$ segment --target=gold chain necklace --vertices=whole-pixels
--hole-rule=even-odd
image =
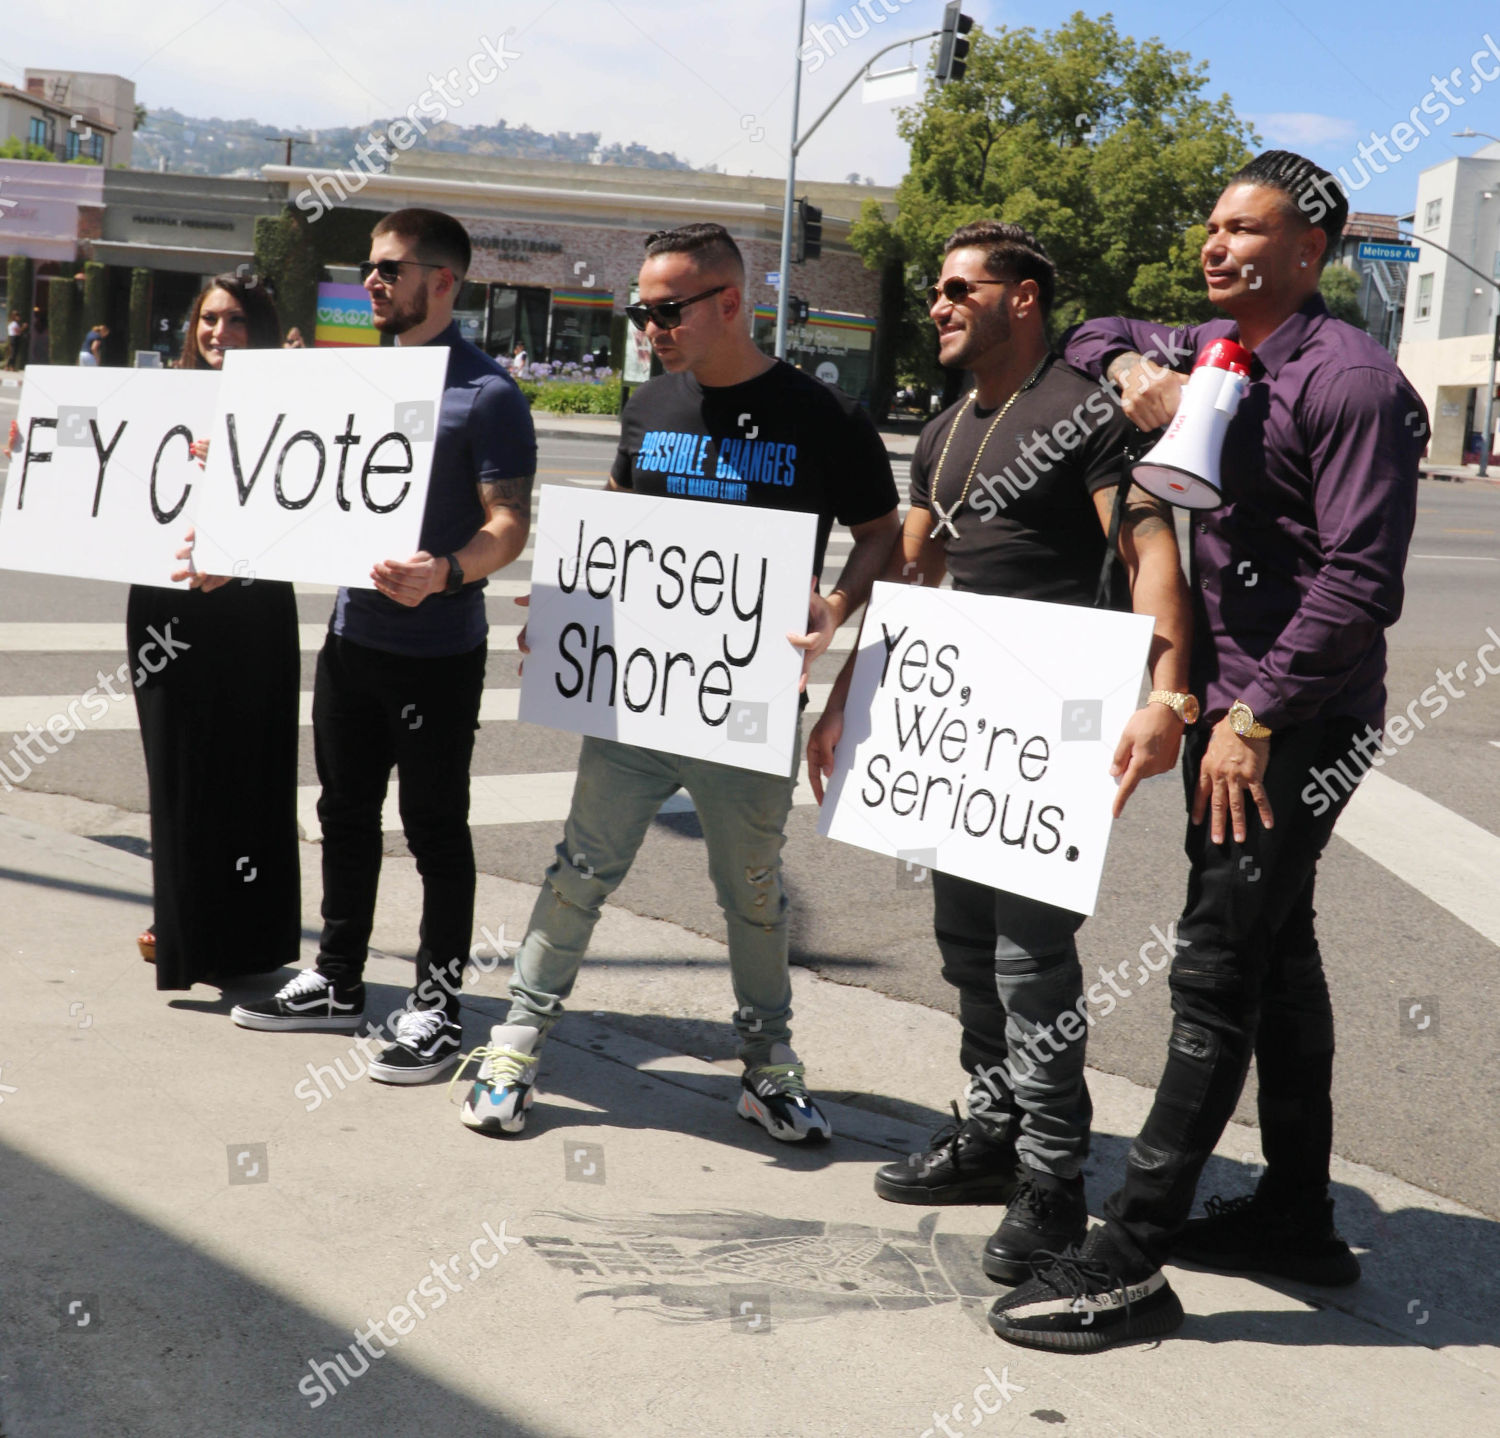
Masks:
[[[977,451],[960,494],[952,507],[945,512],[937,498],[941,475],[950,445],[965,411],[971,402],[977,404],[977,386],[969,395],[947,434],[934,474],[929,494],[929,506],[939,519],[929,535],[929,539],[936,539],[945,527],[955,540],[959,537],[953,521],[966,499],[985,449],[994,431],[1018,396],[1033,386],[1050,358],[1050,354],[1043,357],[1026,381],[1004,402],[987,429]]]

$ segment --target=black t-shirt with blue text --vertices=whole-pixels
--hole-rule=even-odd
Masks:
[[[871,420],[856,401],[779,359],[755,378],[733,386],[704,387],[690,373],[666,374],[636,390],[622,413],[620,446],[611,473],[617,487],[643,495],[684,497],[726,504],[806,512],[818,515],[814,570],[821,573],[826,544],[834,519],[849,527],[879,518],[897,507],[899,500],[884,443]]]

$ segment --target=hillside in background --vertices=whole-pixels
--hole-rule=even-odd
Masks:
[[[166,108],[149,110],[145,122],[135,133],[133,167],[193,174],[257,176],[261,165],[285,162],[285,136],[293,136],[292,162],[304,166],[346,167],[352,163],[358,145],[366,142],[372,132],[381,132],[390,121],[376,121],[367,126],[311,130],[295,127],[280,128],[254,120],[193,117]],[[673,155],[638,145],[602,144],[599,132],[544,134],[527,126],[513,127],[502,121],[494,125],[435,124],[412,149],[583,163],[594,162],[654,169],[687,170],[693,168]]]

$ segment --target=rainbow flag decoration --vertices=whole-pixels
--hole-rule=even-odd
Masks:
[[[341,347],[379,345],[380,333],[374,328],[373,313],[368,293],[361,285],[319,283],[317,298],[317,316],[313,347]]]
[[[553,290],[552,303],[557,307],[604,311],[612,311],[614,306],[614,296],[612,292],[604,292],[592,289],[586,290]]]
[[[877,327],[878,320],[848,313],[811,310],[807,326],[873,335]],[[777,315],[776,306],[756,305],[754,313],[755,319],[775,322]]]

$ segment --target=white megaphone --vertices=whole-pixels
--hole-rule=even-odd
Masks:
[[[1250,352],[1236,342],[1220,338],[1210,343],[1197,358],[1191,377],[1181,393],[1179,406],[1163,438],[1133,466],[1132,481],[1155,497],[1187,509],[1212,509],[1221,504],[1220,463],[1226,429],[1249,387]]]

